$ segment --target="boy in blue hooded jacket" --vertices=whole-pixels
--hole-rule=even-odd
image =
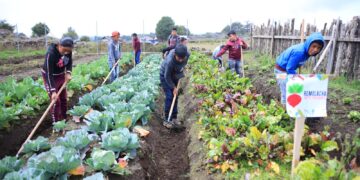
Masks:
[[[274,71],[275,75],[280,74],[297,74],[296,70],[306,62],[310,56],[316,56],[322,49],[324,45],[324,39],[320,32],[316,32],[318,33],[313,33],[308,37],[304,43],[294,45],[285,50],[284,52],[279,55],[276,61],[275,67]],[[284,79],[277,78],[277,84],[279,85],[281,93],[281,102],[284,106],[286,103],[286,80]]]

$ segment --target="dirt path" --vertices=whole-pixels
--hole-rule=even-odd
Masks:
[[[189,179],[188,175],[189,169],[189,160],[187,150],[189,142],[187,136],[189,128],[182,132],[176,132],[170,131],[162,126],[162,122],[163,118],[161,115],[163,112],[164,99],[164,95],[165,94],[161,93],[156,103],[156,109],[152,118],[149,122],[150,132],[151,130],[151,135],[145,139],[145,141],[141,149],[143,155],[140,159],[140,163],[144,170],[146,179]],[[179,118],[183,120],[187,119],[189,114],[184,108],[187,100],[182,94],[179,98]],[[185,121],[185,127],[189,125],[187,121]]]
[[[39,60],[38,65],[35,67],[29,68],[22,70],[23,71],[19,73],[17,72],[12,72],[11,74],[1,75],[0,76],[0,82],[4,81],[6,78],[7,77],[10,75],[14,76],[17,80],[22,79],[26,77],[39,77],[41,74],[41,64],[43,63],[42,60]],[[78,58],[74,58],[73,66],[74,65],[90,62],[94,60],[96,60],[100,57],[97,55],[92,55],[90,56],[86,56]]]

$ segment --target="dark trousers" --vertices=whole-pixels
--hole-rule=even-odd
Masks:
[[[173,91],[174,89],[169,87],[165,81],[166,80],[162,77],[160,77],[161,83],[161,85],[165,94],[165,103],[164,108],[165,120],[168,120],[169,115],[174,95],[173,96]],[[170,120],[175,119],[177,118],[178,110],[177,106],[178,102],[178,98],[177,97],[174,105],[173,112],[172,112]],[[177,81],[175,84],[177,85]]]
[[[66,119],[67,115],[66,116],[67,108],[67,95],[66,88],[64,88],[64,89],[60,94],[56,102],[53,106],[51,110],[51,115],[52,119],[54,122]],[[61,86],[64,84],[65,80],[65,74],[60,74],[62,75],[57,75],[53,76],[54,78],[56,93],[60,90]],[[50,99],[51,99],[51,93],[49,87],[46,80],[47,76],[43,71],[42,74],[46,91],[47,91]]]
[[[138,64],[140,63],[140,58],[141,50],[140,50],[136,52],[135,55],[135,63]]]

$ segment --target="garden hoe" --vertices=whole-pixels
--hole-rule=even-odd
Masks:
[[[65,81],[65,82],[61,87],[57,94],[57,96],[55,100],[51,101],[50,105],[48,107],[37,123],[33,130],[32,130],[30,134],[22,145],[18,152],[17,152],[16,156],[18,157],[18,156],[23,150],[24,146],[32,137],[40,125],[43,121],[50,110],[53,106],[57,100],[59,96],[59,95],[63,90],[66,86],[67,85],[67,81]]]
[[[242,77],[245,78],[245,75],[244,68],[245,70],[244,65],[244,59],[242,46],[240,46],[241,52],[241,56],[242,60],[241,58],[242,66]]]
[[[111,74],[113,70],[117,67],[119,60],[114,64],[114,65],[107,76],[106,77],[102,84],[100,85],[104,85],[104,84],[107,80]]]
[[[170,110],[167,121],[169,122],[171,118],[172,112],[173,114],[173,110],[176,100],[177,96],[179,93],[179,92],[175,95],[174,95]],[[182,131],[186,128],[183,126],[181,126],[174,124],[175,125],[173,129],[175,131]],[[180,85],[180,79],[177,85],[177,89],[179,89]]]

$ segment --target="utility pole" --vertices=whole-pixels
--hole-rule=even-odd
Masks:
[[[189,31],[188,18],[187,21],[187,36],[189,39]]]
[[[97,53],[99,56],[99,46],[98,33],[98,24],[96,20],[96,35],[95,39],[97,46]]]
[[[18,30],[18,26],[16,23],[16,32],[17,46],[17,50],[19,54],[19,35]]]
[[[230,32],[232,29],[232,19],[230,17]]]
[[[143,20],[143,36],[142,34],[143,38],[143,52],[145,52],[145,32],[144,19]]]
[[[44,34],[45,38],[45,49],[47,49],[47,30],[45,22],[44,24],[44,28],[45,36]]]

